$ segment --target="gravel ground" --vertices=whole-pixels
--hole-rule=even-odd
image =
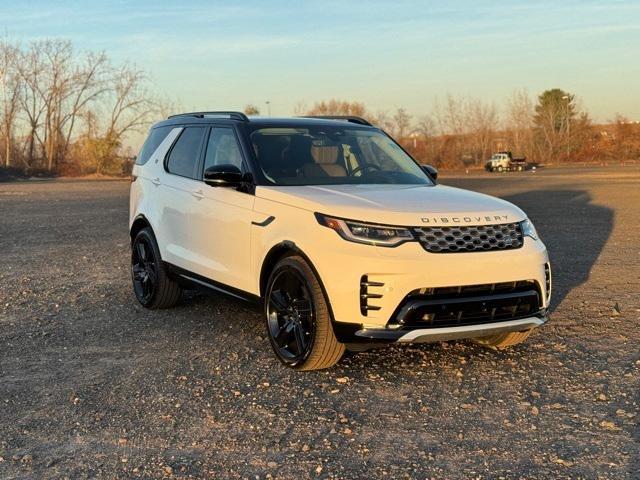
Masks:
[[[120,181],[43,181],[0,184],[0,478],[510,478],[542,479],[579,478],[640,478],[639,381],[640,359],[640,241],[638,235],[640,199],[640,169],[629,167],[497,175],[483,174],[443,178],[443,183],[475,189],[514,201],[529,213],[551,252],[555,277],[552,321],[524,344],[506,352],[487,351],[466,342],[389,348],[348,356],[330,371],[296,373],[279,365],[265,337],[259,308],[215,294],[189,293],[175,310],[148,312],[138,306],[130,288],[127,224],[128,183]]]

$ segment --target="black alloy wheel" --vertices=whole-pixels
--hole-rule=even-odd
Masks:
[[[134,291],[140,303],[145,306],[150,304],[156,291],[158,276],[158,268],[153,249],[148,236],[139,235],[136,238],[132,247],[132,255],[131,266]]]
[[[281,361],[290,366],[295,366],[304,362],[311,352],[315,338],[316,325],[314,301],[308,284],[304,277],[294,268],[289,267],[279,270],[270,283],[268,294],[268,302],[266,306],[267,325],[271,341],[277,354]]]

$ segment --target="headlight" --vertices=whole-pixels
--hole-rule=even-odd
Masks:
[[[336,231],[340,236],[346,240],[354,242],[387,247],[394,247],[405,242],[415,240],[410,230],[406,228],[366,223],[350,220],[335,218],[316,213],[316,218],[320,224]]]
[[[539,237],[537,232],[532,222],[528,219],[527,219],[521,222],[521,226],[523,234],[523,235],[528,236],[533,239],[535,240],[539,240]]]

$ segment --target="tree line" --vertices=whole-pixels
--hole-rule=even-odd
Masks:
[[[145,131],[152,122],[166,117],[170,111],[180,109],[154,94],[148,74],[130,64],[115,64],[105,53],[77,52],[69,41],[50,39],[24,44],[0,39],[0,168],[14,169],[28,175],[40,172],[73,175],[96,173],[112,174],[127,173],[133,153],[124,148],[126,137],[132,133]],[[606,125],[595,125],[574,94],[557,88],[548,90],[533,98],[525,90],[516,90],[501,106],[479,99],[448,96],[436,100],[430,114],[412,116],[404,107],[392,112],[372,110],[363,103],[336,99],[316,102],[309,107],[302,103],[297,104],[293,113],[297,115],[352,115],[364,117],[393,136],[420,161],[442,167],[481,166],[493,152],[507,150],[536,162],[553,163],[576,161],[623,161],[640,159],[640,125],[618,116]],[[246,105],[247,114],[261,114],[256,105]]]
[[[496,151],[511,151],[514,155],[527,157],[530,161],[538,163],[640,161],[640,123],[630,121],[619,114],[608,124],[594,124],[574,94],[555,88],[543,92],[534,99],[524,90],[515,90],[500,108],[494,103],[475,98],[460,98],[448,95],[443,99],[436,99],[431,114],[415,117],[402,107],[393,112],[379,111],[373,112],[362,103],[332,99],[315,103],[310,107],[299,103],[295,113],[303,115],[349,115],[360,116],[389,133],[420,161],[442,167],[458,167],[481,166]],[[250,106],[254,114],[259,112],[255,106]]]
[[[27,174],[43,171],[70,174],[97,173],[118,173],[122,170],[123,140],[127,134],[144,129],[165,109],[165,102],[158,100],[149,89],[149,79],[143,71],[129,64],[116,65],[103,53],[77,53],[69,41],[48,39],[34,42],[26,45],[6,40],[0,41],[0,117],[1,121],[0,144],[0,166],[17,169]]]

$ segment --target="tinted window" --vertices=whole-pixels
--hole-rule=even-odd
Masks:
[[[158,127],[151,130],[144,144],[143,145],[135,163],[138,165],[144,165],[166,137],[173,127],[169,126]]]
[[[169,172],[178,175],[191,178],[195,178],[195,171],[198,160],[202,140],[205,130],[203,127],[188,127],[183,131],[170,152],[167,164],[167,168]]]
[[[242,158],[239,146],[233,130],[230,128],[214,127],[211,132],[207,146],[204,167],[205,171],[209,167],[224,164],[230,164],[235,166],[242,170]]]
[[[419,165],[392,140],[380,131],[371,129],[328,126],[278,127],[257,129],[251,135],[252,145],[259,164],[267,180],[278,185],[326,185],[349,184],[390,184],[433,185],[431,181]]]

